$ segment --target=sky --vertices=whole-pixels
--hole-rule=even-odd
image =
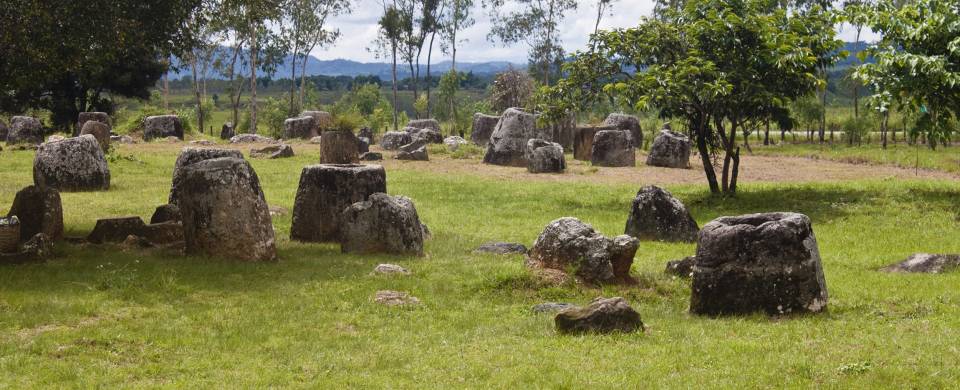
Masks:
[[[364,62],[385,62],[376,57],[369,49],[377,37],[378,21],[383,12],[380,0],[357,0],[351,14],[338,16],[328,21],[331,27],[340,29],[342,36],[332,47],[314,50],[312,54],[320,60],[346,59]],[[460,33],[467,40],[458,46],[458,62],[508,61],[518,63],[526,63],[527,48],[523,42],[504,47],[502,44],[490,42],[486,37],[491,28],[489,10],[482,9],[479,4],[483,0],[475,0],[477,4],[472,12],[476,24]],[[583,0],[577,10],[568,13],[561,24],[561,38],[564,49],[570,52],[586,47],[589,36],[593,31],[597,11],[595,0]],[[600,29],[637,26],[640,17],[652,15],[653,0],[618,0],[613,4],[612,12],[608,12],[601,20]],[[855,35],[853,29],[848,26],[837,29],[841,38],[848,41],[853,41]],[[437,45],[434,54],[435,58],[440,57],[436,62],[449,60],[449,56],[440,54]],[[868,41],[877,38],[870,32],[865,32],[861,39]]]

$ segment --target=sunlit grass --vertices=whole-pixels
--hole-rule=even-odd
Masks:
[[[812,218],[823,258],[830,298],[828,314],[780,319],[757,316],[710,319],[688,315],[689,284],[662,274],[665,261],[693,254],[693,244],[642,242],[633,266],[641,287],[565,288],[545,286],[530,278],[518,256],[473,255],[471,250],[485,241],[500,240],[531,244],[546,223],[561,216],[577,216],[610,236],[622,233],[635,186],[592,184],[588,174],[578,183],[523,182],[415,171],[416,164],[388,169],[388,192],[410,196],[433,233],[424,258],[345,255],[333,244],[301,244],[289,242],[290,214],[275,218],[280,254],[278,263],[252,264],[109,246],[57,245],[59,257],[42,264],[0,267],[0,388],[84,387],[355,387],[448,388],[591,387],[792,387],[871,388],[884,387],[951,388],[960,380],[958,337],[960,333],[960,275],[889,275],[875,269],[916,252],[960,252],[960,185],[955,181],[859,181],[844,183],[743,184],[737,198],[711,197],[702,185],[668,187],[689,206],[700,225],[721,215],[780,210],[803,212]],[[121,158],[110,163],[114,184],[110,191],[62,194],[68,236],[84,236],[99,217],[149,214],[167,198],[173,162],[181,145],[120,145]],[[529,307],[544,300],[583,303],[600,296],[624,295],[640,313],[649,330],[641,334],[572,337],[555,334],[552,316],[532,314]],[[316,155],[305,152],[289,160],[250,160],[261,179],[268,203],[291,210],[301,167],[316,162]],[[0,204],[9,205],[18,189],[31,183],[32,152],[0,152]],[[424,303],[417,308],[387,308],[370,301],[381,288],[408,291]],[[407,277],[370,276],[371,269],[380,262],[397,263],[415,272]]]

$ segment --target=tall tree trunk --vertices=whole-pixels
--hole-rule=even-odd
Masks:
[[[250,122],[250,130],[252,134],[257,134],[257,78],[256,73],[257,65],[258,47],[257,34],[258,32],[256,26],[251,26],[252,28],[250,56],[250,74],[251,100],[250,113],[251,117]]]
[[[408,62],[411,75],[409,79],[412,90],[413,96],[413,100],[415,103],[418,98],[418,91],[419,93],[418,87],[419,81],[415,74],[414,69],[414,64],[412,60]],[[415,107],[415,119],[420,119],[420,113]],[[419,67],[419,63],[417,66]]]
[[[195,56],[191,55],[191,63],[192,77],[194,90],[196,101],[196,107],[199,131],[202,135],[205,129],[204,122],[204,113],[202,103],[201,89],[198,80],[196,58]]]
[[[597,16],[595,24],[595,27],[594,34],[597,34],[599,30],[599,25],[602,17],[603,7],[603,0],[598,0],[598,5]]]
[[[392,57],[393,61],[392,66],[392,71],[393,91],[393,130],[396,131],[398,130],[398,97],[397,74],[397,51],[396,42],[392,42]]]
[[[854,80],[853,90],[854,94],[854,110],[855,118],[859,118],[859,82],[856,80]],[[859,44],[860,40],[861,28],[857,27],[856,32],[855,49],[859,50]]]
[[[315,46],[315,44],[306,51],[301,63],[300,78],[299,94],[298,105],[301,111],[304,110],[305,88],[306,83],[305,79],[306,67],[310,54]]]
[[[770,139],[769,135],[770,131],[770,124],[768,119],[766,122],[765,120],[765,127],[763,141],[763,145],[767,147],[770,143]]]
[[[431,74],[432,52],[436,31],[431,34],[430,42],[428,48],[427,66],[426,73],[426,85],[427,107],[427,118],[431,118],[432,116],[431,84],[432,84]]]
[[[456,69],[456,59],[457,49],[456,44],[457,42],[456,35],[458,24],[455,17],[454,24],[451,41],[452,55],[452,62],[451,69],[453,73],[457,80],[458,86],[459,90],[459,75]],[[456,97],[456,92],[454,92],[454,97],[450,99],[450,111],[452,114],[452,118],[454,133],[457,129],[457,122]]]
[[[712,193],[720,193],[720,187],[717,181],[716,173],[712,163],[707,145],[708,123],[708,119],[705,114],[700,114],[696,128],[696,142],[698,151],[700,155],[705,175]]]
[[[165,111],[169,111],[169,92],[168,71],[163,74],[163,86],[162,103]]]
[[[827,86],[828,80],[828,75],[827,70],[824,68],[821,70],[824,77],[825,82],[822,90],[821,101],[822,109],[821,114],[821,118],[819,130],[819,141],[821,144],[825,142],[825,137],[826,105]]]
[[[297,54],[297,50],[295,47],[293,51],[293,56],[291,60],[291,81],[289,103],[289,108],[288,113],[291,115],[295,115],[296,110],[295,105],[295,96],[297,88],[296,83],[296,76]]]

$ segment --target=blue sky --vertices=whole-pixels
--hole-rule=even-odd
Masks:
[[[341,39],[332,47],[314,50],[313,55],[322,60],[342,58],[364,62],[381,62],[368,50],[377,36],[377,22],[382,13],[381,0],[358,0],[351,14],[339,16],[329,21],[331,27],[339,28],[342,33]],[[458,62],[508,61],[522,63],[526,62],[527,49],[523,43],[507,47],[488,41],[486,36],[490,29],[488,11],[481,8],[478,4],[473,11],[475,25],[461,33],[467,41],[459,45],[458,52]],[[568,14],[561,25],[561,37],[565,50],[572,51],[585,47],[590,33],[592,33],[596,15],[596,0],[582,0],[577,10]],[[654,3],[650,0],[618,0],[613,5],[612,12],[603,17],[600,28],[614,28],[635,26],[640,17],[651,15]],[[854,31],[848,27],[839,29],[840,37],[851,42],[854,38]],[[435,52],[436,62],[449,60],[449,56]],[[870,41],[876,37],[867,31],[862,39]]]

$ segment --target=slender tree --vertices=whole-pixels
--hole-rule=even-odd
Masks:
[[[656,19],[642,18],[639,26],[630,29],[600,32],[594,36],[587,52],[577,53],[564,69],[568,76],[552,87],[541,89],[538,110],[544,113],[545,120],[561,118],[586,102],[595,101],[603,92],[614,93],[638,109],[659,108],[661,116],[679,118],[686,121],[691,131],[711,192],[736,193],[740,161],[740,150],[736,140],[738,132],[769,120],[786,121],[787,103],[812,93],[822,81],[816,78],[817,59],[825,55],[823,42],[832,40],[834,49],[841,44],[832,29],[813,25],[825,21],[816,15],[820,10],[816,9],[808,13],[789,13],[781,8],[771,8],[767,0],[689,0],[681,10],[667,10]],[[721,155],[722,168],[718,179],[713,156]]]
[[[473,25],[475,21],[471,16],[470,11],[474,4],[473,0],[447,0],[446,12],[441,26],[442,36],[441,49],[446,53],[450,53],[451,57],[451,76],[457,83],[453,91],[454,97],[459,86],[460,78],[457,72],[457,45],[461,42],[457,34],[462,30],[468,28]],[[453,118],[457,118],[457,105],[455,99],[448,99],[449,109]]]
[[[485,5],[490,6],[493,27],[487,38],[492,41],[498,41],[506,45],[522,42],[526,43],[529,49],[529,61],[534,72],[538,72],[544,85],[550,85],[551,77],[559,73],[559,68],[563,61],[563,54],[558,26],[569,12],[578,9],[578,0],[486,0]]]
[[[398,53],[399,48],[403,34],[402,30],[405,23],[404,19],[405,15],[396,7],[395,3],[388,5],[385,0],[383,4],[384,10],[384,15],[378,20],[379,32],[378,37],[373,47],[368,49],[374,52],[379,58],[389,56],[392,61],[391,76],[392,74],[393,120],[393,130],[395,131],[399,129],[398,116],[398,84],[397,75]]]

